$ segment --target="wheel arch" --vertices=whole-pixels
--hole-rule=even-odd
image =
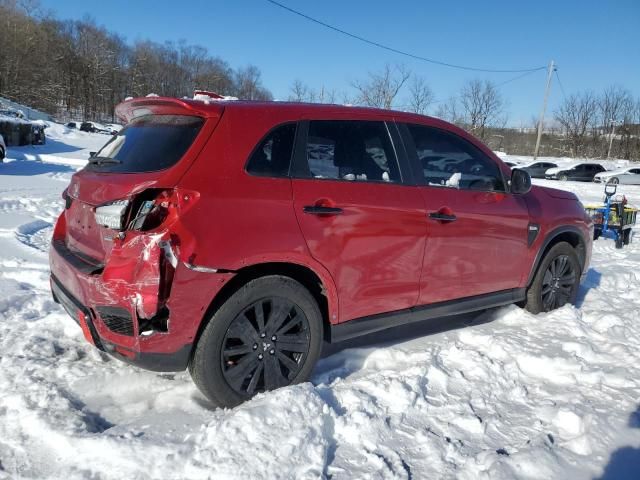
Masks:
[[[566,242],[573,246],[576,251],[580,262],[581,270],[583,270],[585,265],[587,252],[586,248],[586,244],[583,232],[579,228],[572,226],[562,226],[551,231],[545,238],[536,256],[528,277],[526,286],[529,287],[533,280],[536,272],[542,260],[553,246],[561,242]]]
[[[232,295],[249,282],[258,278],[274,275],[286,276],[295,280],[307,288],[318,304],[323,318],[323,335],[325,339],[329,338],[331,319],[335,321],[338,309],[337,302],[337,293],[331,279],[324,276],[324,278],[309,266],[290,262],[266,262],[246,266],[233,272],[236,273],[215,295],[201,320],[193,345],[195,348],[208,321],[215,313]]]

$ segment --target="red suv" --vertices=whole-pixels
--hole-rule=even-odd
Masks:
[[[108,142],[71,181],[63,195],[67,203],[55,227],[50,254],[52,295],[80,325],[87,340],[103,351],[140,367],[164,372],[188,369],[201,391],[218,406],[233,406],[259,392],[307,380],[326,340],[332,342],[421,320],[519,302],[534,314],[573,302],[591,255],[592,224],[573,193],[531,186],[528,173],[505,166],[489,149],[457,127],[436,119],[407,113],[341,106],[229,101],[202,102],[159,97],[128,100],[117,107],[117,114],[129,124]]]

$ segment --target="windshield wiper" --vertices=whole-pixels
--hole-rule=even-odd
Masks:
[[[104,157],[93,157],[89,160],[89,164],[97,165],[100,166],[105,165],[120,164],[123,162],[122,161],[114,158]]]

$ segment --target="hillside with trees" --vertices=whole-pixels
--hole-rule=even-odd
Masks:
[[[252,65],[233,68],[224,60],[211,54],[206,48],[181,41],[160,43],[149,41],[141,41],[130,44],[123,38],[88,19],[80,21],[59,20],[41,10],[36,3],[0,0],[0,96],[43,110],[63,120],[75,115],[81,119],[113,120],[113,107],[128,96],[142,96],[152,93],[176,97],[191,96],[195,87],[245,99],[272,99],[272,94],[262,85],[260,69]]]

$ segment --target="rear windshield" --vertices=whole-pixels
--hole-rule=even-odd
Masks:
[[[177,115],[149,115],[135,119],[107,142],[90,160],[85,169],[103,172],[137,173],[159,171],[172,166],[177,163],[194,141],[204,122],[200,117]]]

